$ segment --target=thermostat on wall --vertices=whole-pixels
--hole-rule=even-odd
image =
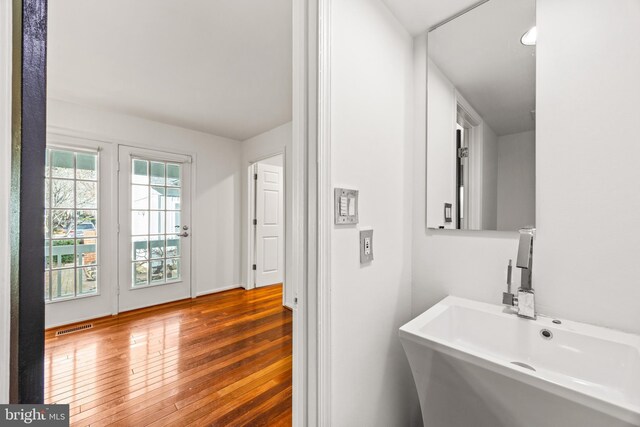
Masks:
[[[354,190],[339,188],[334,188],[334,221],[336,225],[353,224],[358,224],[358,190]]]

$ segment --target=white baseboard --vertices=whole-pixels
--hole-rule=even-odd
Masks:
[[[226,287],[218,288],[212,290],[202,291],[197,293],[196,296],[198,297],[202,296],[221,292],[229,290],[241,288],[246,289],[242,284],[234,284],[236,285],[231,285]]]

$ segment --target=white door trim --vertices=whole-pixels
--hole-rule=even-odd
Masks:
[[[256,162],[251,162],[247,169],[247,183],[248,189],[247,210],[247,258],[246,256],[247,263],[246,267],[247,273],[247,282],[245,286],[247,290],[255,288],[255,273],[253,270],[253,265],[255,257],[255,228],[253,224],[253,220],[255,216],[256,202],[255,204],[256,190],[255,179],[256,167],[255,169]]]
[[[316,258],[315,236],[316,228],[316,197],[317,193],[316,178],[317,99],[318,21],[318,0],[293,0],[292,5],[293,29],[293,100],[291,166],[290,184],[292,204],[290,249],[288,253],[285,274],[294,292],[293,353],[293,427],[313,427],[318,425],[317,354],[316,278],[315,274]]]
[[[318,145],[317,149],[318,157],[318,235],[317,249],[318,325],[318,426],[327,427],[331,425],[331,284],[331,240],[333,205],[331,169],[331,0],[319,0],[319,23],[318,36],[319,40],[318,89]]]
[[[307,277],[308,263],[314,268],[316,252],[313,244],[307,245],[307,230],[315,227],[315,212],[307,212],[308,201],[314,201],[317,193],[314,179],[306,179],[316,169],[311,167],[315,158],[307,159],[307,150],[313,154],[316,147],[316,104],[318,97],[316,89],[318,50],[318,18],[327,15],[326,10],[319,14],[318,2],[324,0],[292,0],[293,31],[293,116],[292,169],[291,173],[293,214],[291,219],[292,237],[291,258],[285,267],[287,279],[291,281],[298,302],[294,311],[293,382],[293,425],[299,427],[317,425],[317,389],[315,379],[317,375],[316,358],[318,353],[315,349],[317,325],[315,316],[308,315],[308,308],[317,302],[308,289],[315,289],[315,281],[312,274]],[[2,8],[1,42],[2,64],[11,64],[11,1],[0,0]],[[139,144],[128,141],[114,141],[111,137],[50,125],[49,130],[84,138],[125,145],[153,148],[147,144]],[[1,367],[0,372],[8,372],[9,358],[9,348],[8,333],[0,355]],[[192,287],[197,288],[196,265],[197,252],[192,254]],[[190,153],[193,159],[192,168],[192,188],[196,188],[196,172],[197,158],[196,153]],[[11,77],[2,75],[0,81],[3,88],[11,88]],[[7,386],[0,389],[0,401],[8,396],[8,381],[0,381]],[[2,98],[7,98],[5,114],[10,114],[11,99],[9,94],[2,94]],[[0,324],[8,325],[8,303],[4,312]],[[197,215],[193,215],[192,224],[197,227]],[[0,104],[5,105],[4,99],[0,99]],[[325,31],[324,37],[329,37]],[[2,322],[5,317],[7,322]]]

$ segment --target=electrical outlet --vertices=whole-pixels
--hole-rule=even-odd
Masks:
[[[367,230],[360,230],[360,263],[363,264],[370,263],[373,259],[373,232],[372,228]]]

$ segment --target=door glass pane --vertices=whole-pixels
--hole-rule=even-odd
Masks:
[[[65,239],[61,240],[52,240],[52,268],[56,269],[74,267],[75,265],[75,243],[74,239]]]
[[[98,171],[98,154],[61,150],[47,149],[47,170],[45,174],[45,225],[44,229],[45,245],[45,300],[52,301],[84,295],[97,294],[98,248],[98,200],[99,194]]]
[[[158,185],[165,186],[165,164],[161,162],[151,162],[151,179],[150,181],[151,185]]]
[[[77,276],[78,289],[78,293],[82,295],[95,294],[97,293],[98,267],[84,267],[84,268],[77,269],[78,278]]]
[[[172,280],[178,280],[180,277],[180,263],[179,259],[167,259],[166,262],[166,275],[167,281]]]
[[[165,209],[165,187],[159,187],[155,186],[151,187],[150,198],[150,208],[153,210],[161,210]]]
[[[167,188],[166,202],[166,206],[167,210],[180,210],[180,188]]]
[[[140,209],[145,210],[149,209],[149,187],[140,185],[132,185],[131,191],[132,197],[132,209]]]
[[[174,236],[167,236],[166,245],[166,256],[169,257],[176,257],[180,256],[180,237]]]
[[[138,236],[136,237],[132,237],[132,260],[135,261],[144,260],[148,259],[148,236]]]
[[[181,233],[180,211],[167,211],[166,216],[166,230],[167,234],[177,234]]]
[[[151,268],[151,283],[160,283],[165,281],[164,276],[164,260],[155,260],[150,262]]]
[[[165,258],[165,240],[164,236],[152,236],[150,242],[150,246],[151,258]]]
[[[51,210],[51,230],[53,238],[64,238],[69,236],[73,237],[74,231],[75,229],[74,212],[73,210]]]
[[[149,235],[149,224],[148,211],[132,211],[132,222],[131,227],[132,231],[132,235]]]
[[[51,182],[51,207],[56,208],[74,208],[74,180],[65,180],[53,179]]]
[[[98,178],[97,173],[97,155],[93,154],[77,153],[76,156],[76,179],[97,181]]]
[[[148,284],[148,262],[133,262],[133,282],[134,286],[144,285]]]
[[[71,269],[55,270],[52,271],[52,298],[55,299],[61,298],[70,297],[74,296],[75,292],[75,268],[69,268]]]
[[[133,287],[164,283],[168,281],[174,282],[180,278],[180,237],[176,235],[181,232],[181,164],[132,159],[134,177],[131,181],[132,203],[132,281]]]
[[[144,160],[133,159],[132,164],[132,175],[131,182],[134,184],[140,184],[147,185],[149,184],[148,171],[148,162]]]
[[[83,181],[78,181],[76,184],[76,190],[77,194],[76,207],[79,208],[90,208],[97,209],[97,182]]]
[[[181,166],[177,164],[167,164],[166,171],[167,169],[167,186],[172,186],[177,187],[181,186],[181,174],[180,172]]]
[[[76,248],[78,264],[82,266],[93,265],[97,265],[97,248],[96,239],[86,238],[88,239],[81,239],[77,240]]]
[[[55,178],[64,178],[73,179],[75,175],[74,168],[74,153],[69,151],[65,151],[51,150],[51,176]]]
[[[156,235],[165,233],[165,211],[152,211],[148,214],[150,214],[150,234]]]
[[[89,238],[98,236],[98,231],[97,210],[76,210],[76,220],[77,228],[75,237],[80,238]]]

